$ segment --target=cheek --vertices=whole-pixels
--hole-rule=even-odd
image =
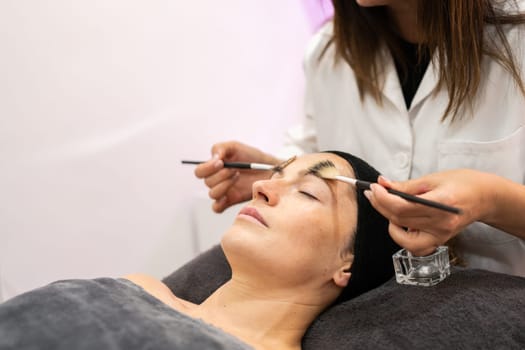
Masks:
[[[295,243],[305,247],[311,246],[313,250],[318,249],[324,246],[329,246],[334,244],[334,240],[337,238],[338,226],[331,216],[331,211],[315,209],[316,210],[310,210],[306,206],[298,210],[298,213],[302,213],[294,220],[290,219],[287,223],[289,232],[293,232],[292,236]]]

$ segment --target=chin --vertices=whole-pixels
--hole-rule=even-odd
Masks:
[[[253,230],[248,229],[242,225],[233,225],[222,236],[220,244],[228,262],[233,271],[243,274],[258,274],[266,269],[268,265],[267,247],[265,248],[265,240],[260,233]]]
[[[224,233],[221,239],[220,244],[231,266],[231,259],[239,260],[234,256],[245,255],[250,255],[245,252],[249,252],[254,248],[250,249],[250,245],[246,236],[245,230],[240,227],[234,224]]]

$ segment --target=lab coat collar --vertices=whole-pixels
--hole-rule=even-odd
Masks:
[[[410,105],[410,110],[416,106],[431,94],[436,89],[438,84],[439,78],[438,72],[439,72],[437,65],[433,64],[437,61],[436,53],[434,53],[434,57],[430,61],[422,80]]]
[[[392,56],[389,50],[385,47],[380,54],[381,56],[380,62],[384,62],[384,85],[382,90],[383,96],[393,104],[400,112],[407,111],[406,105],[404,99],[402,90],[399,79]]]
[[[384,84],[382,92],[384,97],[390,101],[400,112],[407,112],[406,104],[404,98],[401,86],[392,56],[387,48],[386,48],[381,51],[382,58],[381,62],[385,62],[384,69]],[[434,57],[429,64],[422,80],[411,103],[410,108],[414,108],[419,103],[423,101],[427,96],[433,92],[437,85],[439,77],[437,68],[434,64]]]

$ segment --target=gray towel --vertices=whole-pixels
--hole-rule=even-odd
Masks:
[[[21,295],[0,304],[0,349],[65,349],[69,350],[94,349],[185,349],[203,350],[208,349],[236,349],[243,350],[252,348],[232,336],[210,325],[178,312],[147,293],[140,287],[125,279],[100,278],[92,280],[76,280],[60,281]]]
[[[477,270],[455,268],[450,276],[442,282],[432,287],[424,287],[401,285],[392,280],[378,288],[328,310],[313,323],[303,339],[303,349],[488,349],[525,349],[525,278]]]
[[[376,289],[334,306],[318,317],[312,324],[303,338],[303,350],[396,349],[525,349],[525,278],[478,270],[453,268],[452,275],[436,286],[422,287],[399,285],[392,279]],[[164,281],[175,295],[199,304],[231,276],[231,270],[219,245],[215,246],[166,277]]]

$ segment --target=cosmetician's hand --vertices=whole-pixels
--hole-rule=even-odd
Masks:
[[[194,172],[197,177],[203,179],[205,183],[209,188],[209,197],[214,200],[212,208],[215,212],[220,213],[232,205],[251,199],[253,182],[270,176],[269,172],[249,169],[245,170],[226,168],[223,167],[223,162],[244,162],[274,164],[279,164],[278,159],[255,148],[239,142],[233,141],[214,144],[212,147],[212,159],[197,166]]]
[[[400,182],[392,182],[381,176],[378,180],[379,185],[373,184],[367,195],[372,205],[390,221],[389,232],[394,241],[415,255],[430,255],[438,245],[442,245],[463,230],[466,226],[475,221],[480,220],[491,210],[490,201],[491,175],[474,170],[462,169],[435,173],[416,179]],[[462,209],[462,214],[455,214],[420,204],[407,201],[386,191],[385,187],[394,189],[452,206]]]

